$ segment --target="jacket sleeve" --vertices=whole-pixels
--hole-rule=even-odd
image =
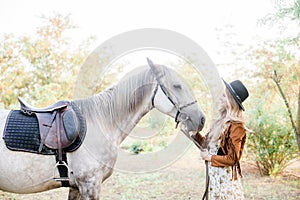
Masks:
[[[227,147],[228,152],[227,155],[212,155],[211,161],[211,165],[217,167],[234,166],[235,162],[235,155],[236,155],[238,160],[240,159],[242,151],[243,151],[242,143],[242,139],[245,137],[246,133],[246,132],[245,128],[241,125],[232,125],[229,136],[231,139],[234,149],[229,147]],[[228,140],[227,143],[228,145]],[[234,152],[235,150],[235,154]]]
[[[201,147],[205,148],[206,145],[205,140],[206,142],[206,137],[204,136],[202,136],[199,132],[197,133],[196,134],[191,136],[193,138],[194,142],[198,143]]]

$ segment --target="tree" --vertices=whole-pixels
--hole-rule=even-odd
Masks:
[[[299,151],[300,152],[300,92],[300,59],[298,53],[300,49],[299,47],[300,39],[300,32],[298,31],[295,35],[289,36],[280,40],[276,42],[281,49],[279,51],[280,54],[277,56],[281,56],[283,61],[288,61],[285,63],[280,63],[281,58],[278,63],[274,63],[277,67],[281,67],[290,68],[285,74],[283,73],[277,75],[276,69],[273,70],[273,74],[272,78],[276,85],[284,102],[289,114],[290,121],[294,131]],[[297,28],[300,24],[300,0],[293,1],[277,1],[276,4],[277,8],[277,12],[269,17],[266,21],[272,21],[277,20],[283,22],[287,22],[286,21],[294,23]],[[297,114],[293,113],[291,108],[297,108]],[[283,23],[282,27],[286,30],[288,27]],[[294,98],[289,98],[290,94],[295,94]],[[293,115],[297,115],[295,122]],[[285,88],[283,87],[289,85]],[[291,102],[291,106],[289,102]]]
[[[256,164],[264,175],[274,175],[281,172],[293,158],[297,157],[297,144],[295,138],[298,136],[294,134],[292,125],[289,119],[290,114],[285,106],[286,104],[282,100],[281,95],[273,81],[274,75],[274,71],[277,71],[278,75],[276,79],[280,84],[283,92],[285,90],[285,97],[290,106],[290,112],[294,115],[297,111],[297,94],[299,82],[300,69],[299,62],[292,53],[281,45],[282,41],[264,43],[258,50],[257,48],[251,58],[253,63],[255,61],[256,70],[252,76],[255,77],[255,84],[250,94],[252,104],[256,106],[251,110],[249,114],[250,121],[248,125],[253,131],[249,136],[248,146],[254,157],[255,155]]]
[[[51,17],[42,17],[44,20],[44,25],[36,29],[36,36],[17,36],[13,34],[6,34],[0,35],[1,42],[0,45],[0,70],[1,74],[0,79],[0,101],[3,108],[13,108],[17,102],[17,97],[20,96],[28,99],[36,105],[40,106],[44,106],[60,99],[71,99],[73,95],[73,87],[76,80],[76,76],[79,69],[89,50],[90,42],[94,39],[90,38],[80,44],[76,44],[70,39],[65,36],[66,32],[71,29],[75,28],[71,20],[70,16],[64,16],[57,14]]]
[[[255,81],[251,93],[251,101],[257,106],[249,113],[250,121],[248,125],[253,131],[249,136],[248,146],[255,158],[256,163],[262,173],[268,175],[280,173],[286,167],[290,160],[298,156],[297,151],[300,152],[300,138],[299,134],[300,116],[300,60],[299,56],[300,48],[299,49],[300,36],[299,32],[287,35],[285,31],[292,27],[299,27],[300,17],[299,18],[300,8],[300,0],[295,1],[276,1],[277,12],[264,18],[264,25],[272,25],[278,32],[278,38],[274,40],[265,41],[253,49],[250,59],[256,69],[252,71],[251,78]]]

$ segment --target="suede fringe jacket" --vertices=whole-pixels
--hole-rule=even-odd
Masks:
[[[221,136],[221,140],[220,147],[218,151],[217,155],[212,155],[211,161],[211,165],[215,167],[221,167],[232,166],[232,176],[234,180],[237,180],[237,171],[242,178],[242,176],[241,169],[239,161],[240,161],[244,147],[246,139],[246,130],[243,123],[235,123],[231,122],[227,129],[224,132]],[[199,144],[203,146],[207,142],[203,136],[202,137],[200,133],[197,133],[194,138]]]

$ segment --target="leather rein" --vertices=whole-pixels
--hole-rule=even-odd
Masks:
[[[182,106],[180,106],[174,101],[172,99],[167,90],[165,86],[158,81],[158,83],[156,86],[152,99],[152,105],[154,108],[154,99],[158,89],[159,86],[168,99],[174,106],[177,110],[176,117],[175,116],[176,128],[177,128],[180,121],[178,119],[179,115],[182,113],[182,109],[194,104],[198,102],[196,100],[186,104]],[[205,161],[206,171],[206,184],[204,193],[202,197],[202,200],[208,200],[208,189],[209,185],[208,166],[208,161]],[[192,141],[193,141],[196,146],[202,151],[204,151],[203,147],[192,137],[191,137],[189,133],[188,133],[182,129],[179,129]],[[185,119],[186,120],[189,118]]]
[[[183,113],[182,110],[183,109],[196,103],[197,103],[197,100],[195,100],[182,106],[178,105],[178,103],[171,98],[171,96],[166,87],[165,87],[160,79],[164,76],[163,75],[159,76],[153,71],[152,71],[154,75],[157,82],[157,84],[155,88],[154,93],[152,97],[152,107],[156,107],[154,105],[154,99],[158,90],[158,87],[160,87],[163,92],[168,99],[173,105],[177,110],[177,112],[175,116],[176,127],[174,128],[177,128],[179,123],[180,123],[179,119],[178,119],[181,113]],[[209,182],[208,167],[208,163],[209,162],[205,161],[206,171],[206,182],[205,191],[202,197],[202,200],[208,200],[208,192]],[[181,128],[180,130],[192,141],[193,141],[196,146],[202,151],[204,150],[202,146],[195,140],[190,136],[191,135]],[[153,65],[153,64],[148,58],[149,65]],[[189,119],[189,117],[188,115],[186,119],[183,120],[185,121]]]

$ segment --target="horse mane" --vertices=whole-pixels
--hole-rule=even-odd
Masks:
[[[151,95],[157,83],[153,74],[148,66],[138,68],[130,72],[115,85],[110,88],[99,93],[91,97],[84,99],[74,100],[81,110],[82,114],[89,120],[96,122],[101,121],[101,124],[105,123],[109,123],[113,126],[116,126],[125,117],[132,113],[137,112],[138,108],[146,111],[150,110],[152,105],[147,102],[150,102],[149,95]],[[141,117],[147,112],[141,113]],[[148,96],[148,99],[144,98]]]

